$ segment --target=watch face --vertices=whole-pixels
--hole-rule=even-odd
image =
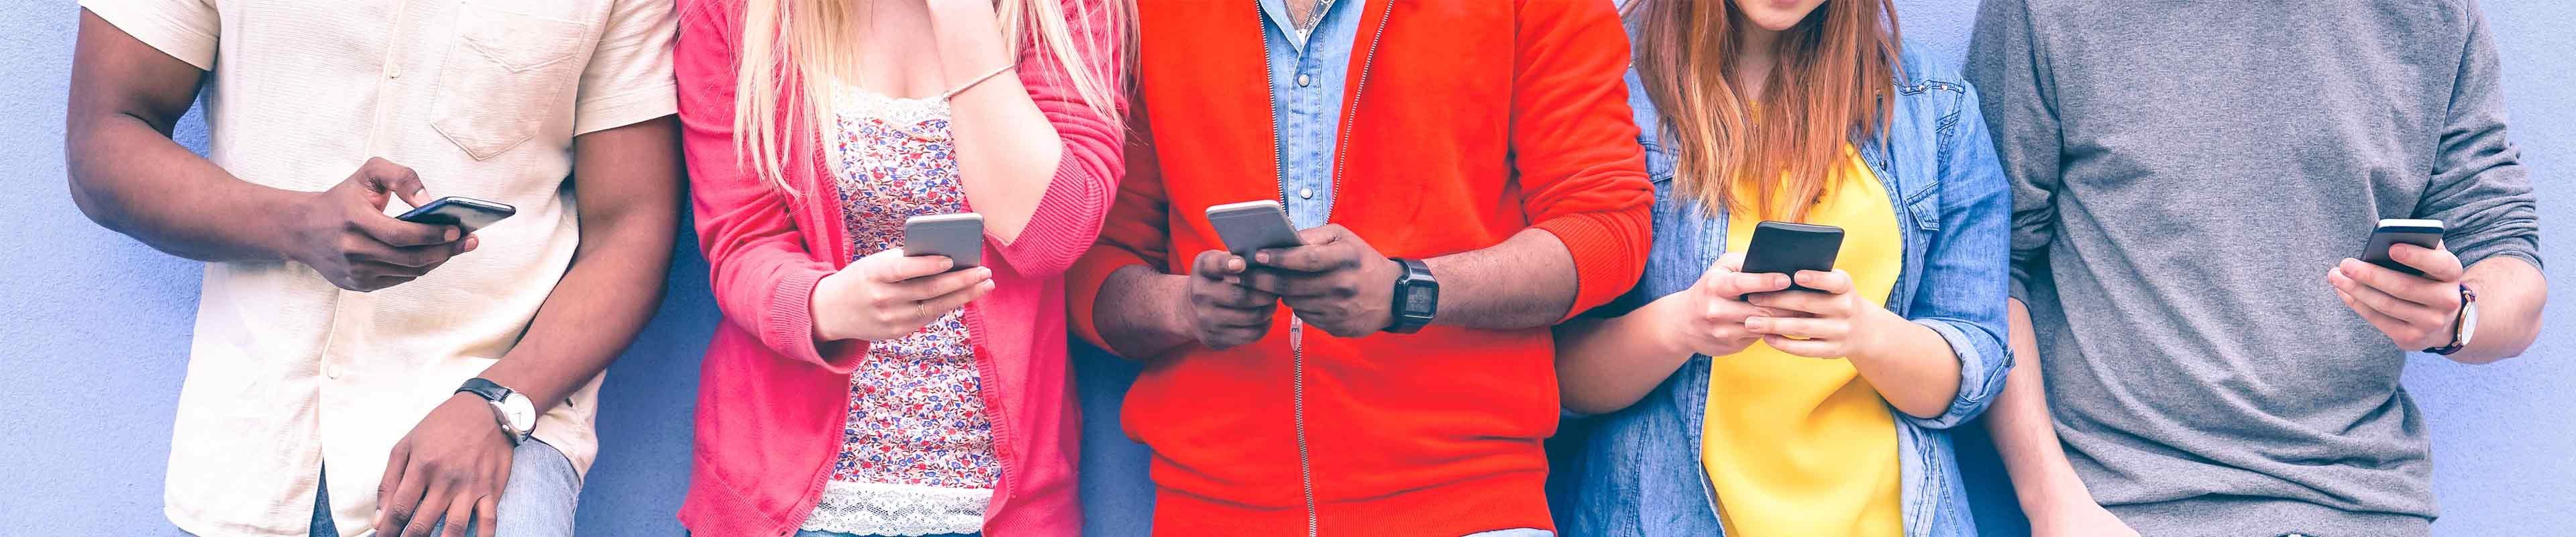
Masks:
[[[1415,315],[1426,315],[1433,311],[1436,304],[1437,293],[1435,289],[1418,287],[1407,290],[1403,313]]]
[[[506,418],[509,420],[511,427],[524,433],[530,430],[536,417],[533,407],[527,398],[514,392],[504,399],[503,406]]]
[[[2467,346],[2476,332],[2478,320],[2476,302],[2472,300],[2464,303],[2460,312],[2459,325],[2454,343],[2461,346]]]

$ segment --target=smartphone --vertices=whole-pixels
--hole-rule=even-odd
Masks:
[[[416,223],[458,226],[465,233],[472,233],[515,214],[515,208],[506,204],[457,196],[440,198],[400,215],[398,219]]]
[[[2406,274],[2422,276],[2422,271],[2394,260],[2390,256],[2390,249],[2396,244],[2410,244],[2429,249],[2438,248],[2445,232],[2445,224],[2439,220],[2417,219],[2381,219],[2371,235],[2360,258],[2364,261]]]
[[[983,242],[983,220],[978,213],[955,213],[949,214],[914,216],[906,220],[903,251],[906,256],[938,255],[950,258],[954,263],[951,270],[979,267]]]
[[[1260,249],[1293,248],[1302,244],[1282,205],[1275,200],[1259,200],[1211,206],[1206,209],[1207,216],[1231,253],[1249,258]]]
[[[1794,276],[1797,271],[1832,271],[1843,237],[1843,229],[1834,226],[1768,221],[1762,221],[1757,224],[1744,258],[1741,273],[1778,273]],[[1788,290],[1814,290],[1793,283]]]

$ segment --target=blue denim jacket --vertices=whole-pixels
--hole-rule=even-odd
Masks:
[[[1902,270],[1886,303],[1894,313],[1937,331],[1963,364],[1957,396],[1943,414],[1926,420],[1890,408],[1898,429],[1903,525],[1909,537],[1972,536],[1976,533],[1947,429],[1979,415],[2001,388],[2012,360],[2004,346],[2010,201],[2005,179],[1972,89],[1952,67],[1935,67],[1908,52],[1901,59],[1904,71],[1889,89],[1894,98],[1891,122],[1882,138],[1857,142],[1863,160],[1887,187],[1903,237]],[[1569,536],[1715,536],[1723,533],[1699,453],[1712,357],[1696,355],[1638,403],[1568,430],[1591,430],[1569,479],[1559,523]],[[1688,288],[1724,252],[1728,216],[1673,191],[1674,152],[1656,141],[1658,115],[1633,69],[1627,79],[1656,194],[1653,218],[1655,240],[1643,278],[1632,298],[1638,303]]]

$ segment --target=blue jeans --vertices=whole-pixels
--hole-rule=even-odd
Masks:
[[[579,474],[563,454],[541,441],[530,439],[513,449],[511,470],[503,494],[497,503],[496,535],[502,537],[570,537],[574,535],[575,508],[581,484]],[[314,537],[342,535],[330,516],[327,487],[318,493],[310,533]],[[468,527],[468,535],[475,534],[475,528]]]

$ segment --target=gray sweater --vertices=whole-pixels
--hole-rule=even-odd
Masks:
[[[2507,256],[2538,264],[2534,195],[2506,132],[2496,56],[2477,8],[2465,0],[2383,0],[2332,2],[1985,0],[1977,27],[1969,69],[2014,186],[2014,295],[2031,306],[2056,427],[2081,478],[2098,500],[2147,535],[2420,535],[2436,514],[2425,425],[2399,383],[2405,353],[2340,302],[2324,277],[2339,259],[2358,256],[2376,219],[2429,218],[2448,223],[2447,246],[2468,264]]]

